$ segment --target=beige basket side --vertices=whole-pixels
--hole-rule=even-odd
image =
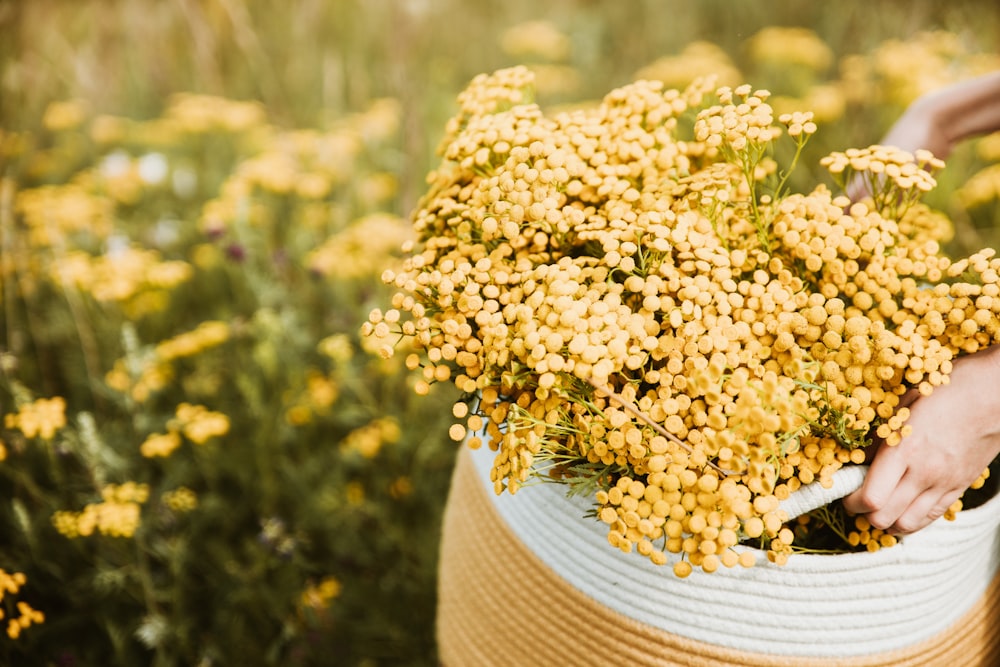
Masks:
[[[595,601],[566,582],[518,540],[499,514],[477,474],[468,451],[463,451],[458,458],[444,521],[441,551],[437,629],[440,660],[447,667],[603,665],[626,664],[638,667],[771,667],[792,665],[808,667],[983,667],[994,664],[1000,649],[1000,578],[994,580],[988,589],[959,621],[930,639],[904,649],[872,655],[847,658],[809,658],[738,651],[680,637],[629,618]]]

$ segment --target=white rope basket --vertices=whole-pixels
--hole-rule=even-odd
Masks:
[[[1000,495],[977,508],[960,512],[954,521],[939,520],[926,529],[902,539],[898,545],[872,553],[832,555],[794,554],[783,567],[769,563],[761,551],[754,568],[722,568],[709,575],[697,569],[685,580],[674,577],[670,565],[656,566],[640,555],[624,553],[608,545],[605,525],[584,515],[591,508],[590,499],[566,497],[563,485],[542,483],[524,488],[515,495],[495,496],[490,476],[494,453],[485,447],[471,453],[477,474],[502,519],[525,546],[570,585],[593,600],[629,618],[680,637],[717,646],[772,655],[844,658],[882,653],[913,646],[951,627],[977,602],[989,586],[1000,565]],[[814,484],[803,488],[782,504],[792,517],[840,498],[861,486],[866,469],[855,466],[839,470],[830,489]]]

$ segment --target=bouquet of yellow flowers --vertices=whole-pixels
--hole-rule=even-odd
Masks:
[[[838,468],[860,463],[875,436],[891,447],[905,434],[907,410],[898,404],[909,387],[926,394],[947,381],[953,358],[1000,341],[1000,260],[988,249],[956,262],[940,252],[950,221],[918,201],[943,163],[931,155],[878,146],[832,154],[822,161],[839,185],[861,178],[873,194],[857,203],[821,184],[807,194],[791,193],[786,182],[816,126],[809,112],[774,115],[766,91],[697,82],[681,92],[644,80],[610,92],[598,105],[547,115],[532,101],[532,74],[522,67],[477,77],[459,97],[460,110],[449,124],[440,151],[443,158],[412,221],[417,235],[401,268],[384,272],[383,280],[398,287],[389,309],[372,311],[363,332],[380,339],[386,356],[406,340],[409,368],[419,371],[418,394],[438,382],[452,382],[464,394],[454,407],[453,439],[496,450],[492,476],[496,491],[513,493],[533,481],[552,481],[593,499],[593,515],[607,525],[609,545],[672,566],[677,576],[755,561],[739,544],[765,549],[772,562],[783,563],[795,548],[878,550],[896,539],[826,507],[792,522],[779,505],[803,484],[828,484]],[[779,145],[787,145],[788,164],[778,164]]]

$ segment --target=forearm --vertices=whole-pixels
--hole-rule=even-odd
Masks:
[[[915,103],[918,112],[929,114],[930,120],[946,140],[949,149],[966,139],[1000,130],[1000,71],[960,82],[928,94]]]

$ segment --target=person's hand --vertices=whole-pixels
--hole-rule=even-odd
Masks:
[[[911,533],[921,529],[943,515],[948,508],[980,475],[1000,451],[1000,345],[955,360],[949,384],[936,387],[929,396],[914,398],[915,394],[908,395],[910,414],[907,423],[913,430],[896,446],[879,446],[863,486],[842,501],[849,512],[866,515],[872,526],[898,534]]]
[[[928,150],[937,158],[945,160],[959,143],[968,138],[1000,130],[1000,71],[956,83],[925,94],[913,102],[899,118],[879,143],[886,146],[893,146],[912,153],[920,149]],[[862,178],[854,178],[847,186],[847,193],[852,201],[859,201],[869,194]]]
[[[884,145],[893,146],[912,153],[922,149],[930,151],[935,157],[944,160],[950,155],[954,147],[953,138],[944,126],[936,105],[939,94],[925,96],[908,107],[904,114],[900,117],[880,142]]]
[[[936,158],[944,159],[951,153],[952,145],[950,137],[940,126],[939,117],[935,112],[934,98],[925,97],[911,105],[879,143],[885,146],[892,146],[906,151],[912,154],[921,149],[929,150]],[[865,181],[860,175],[855,175],[847,185],[846,192],[852,201],[858,201],[871,194]]]

